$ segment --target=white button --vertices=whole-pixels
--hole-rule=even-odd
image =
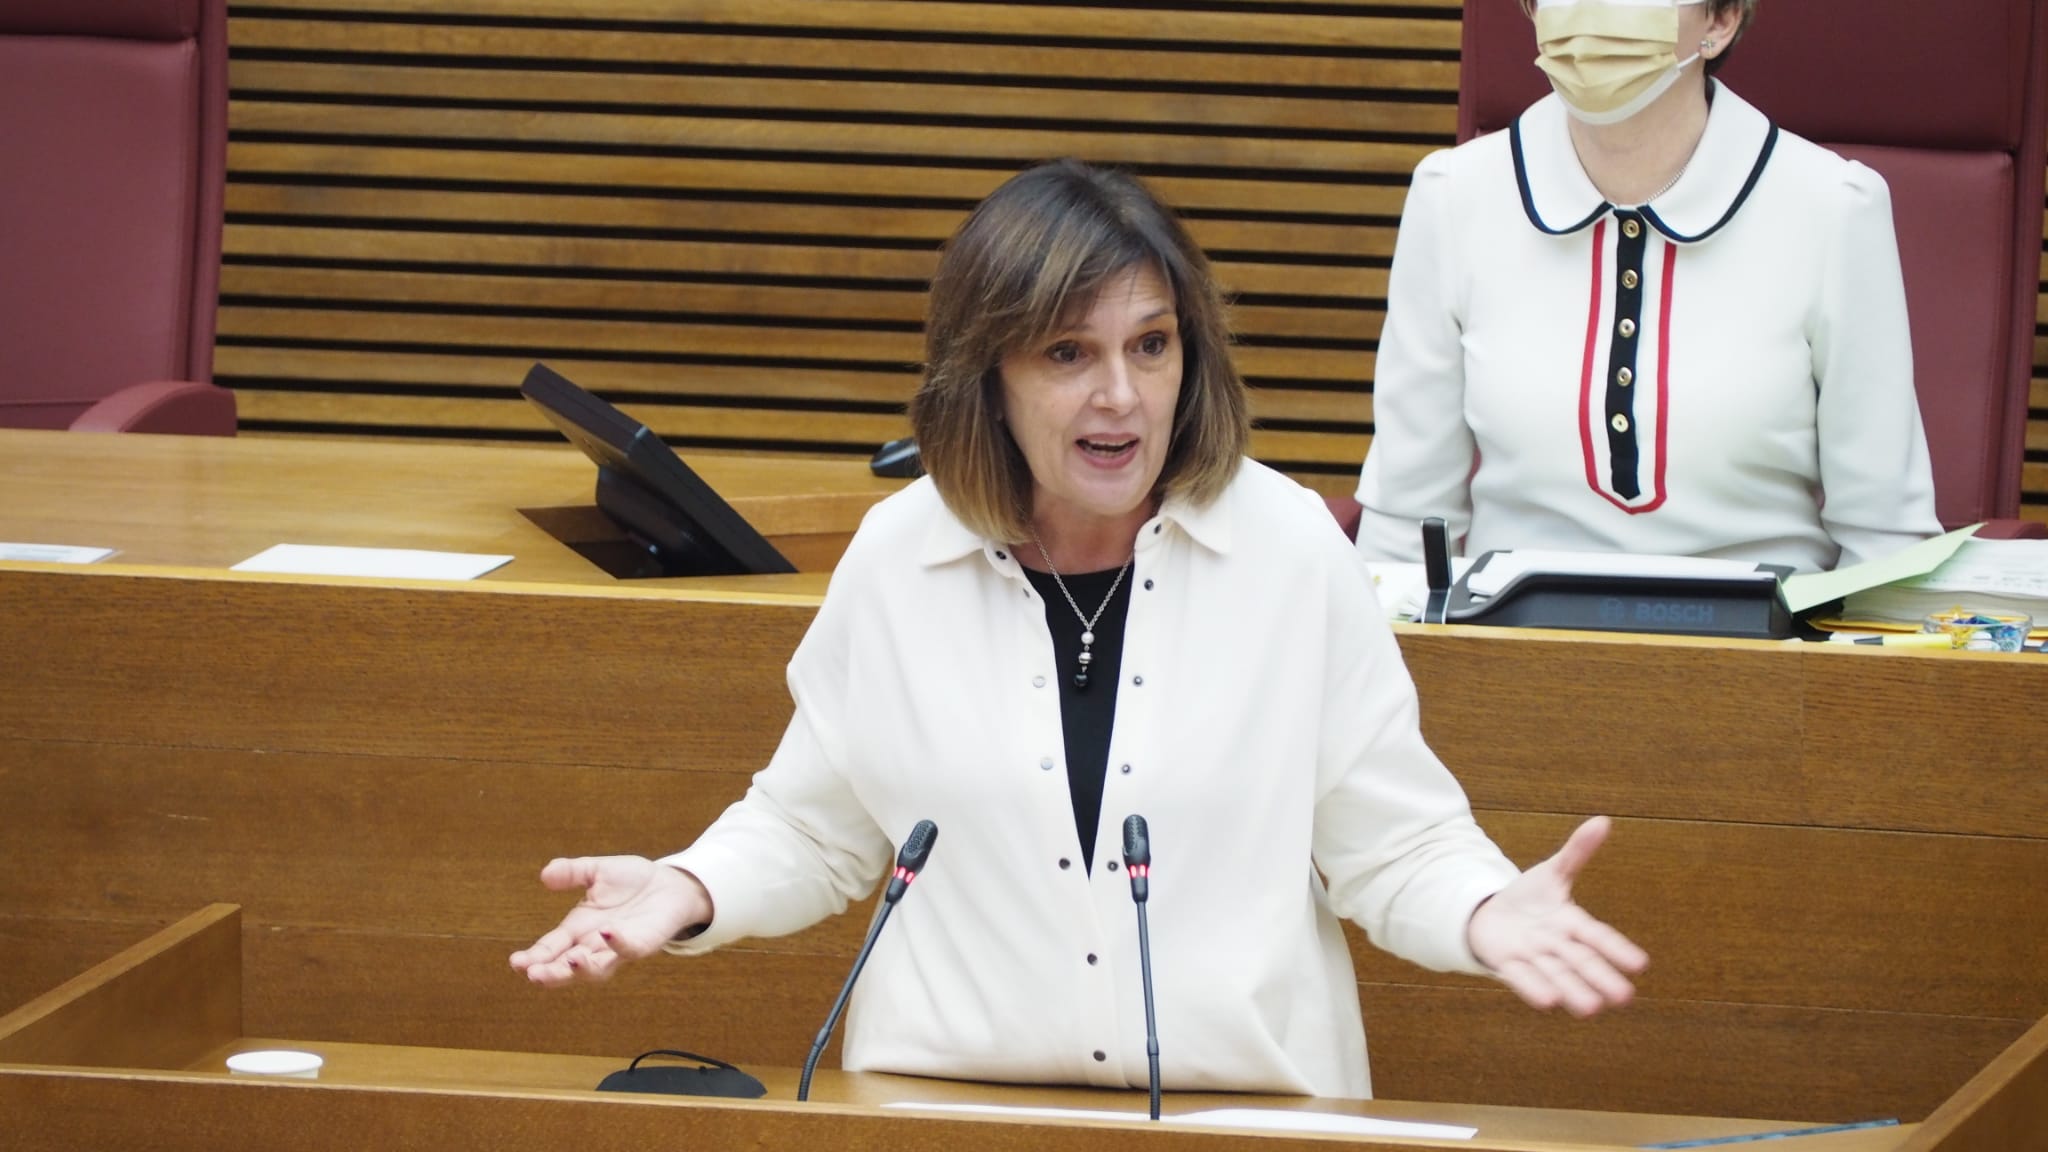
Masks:
[[[1040,766],[1042,770],[1050,771],[1055,767],[1055,761],[1049,757],[1041,760]]]
[[[1032,682],[1034,687],[1041,688],[1045,686],[1047,680],[1042,676],[1035,676]]]

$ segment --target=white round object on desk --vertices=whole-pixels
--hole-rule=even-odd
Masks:
[[[324,1062],[322,1057],[313,1053],[290,1050],[260,1050],[235,1054],[225,1061],[230,1071],[238,1074],[278,1076],[316,1079]]]

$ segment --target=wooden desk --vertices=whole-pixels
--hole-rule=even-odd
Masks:
[[[0,540],[119,548],[118,563],[223,569],[280,542],[512,554],[516,560],[484,576],[485,580],[611,586],[617,582],[544,531],[526,512],[571,512],[592,506],[595,466],[567,442],[528,448],[165,436],[105,437],[0,429]],[[723,456],[691,456],[687,463],[804,572],[829,573],[863,512],[905,482],[879,479],[849,461]],[[755,584],[821,591],[819,580],[803,579]]]
[[[107,498],[108,519],[65,541],[124,547],[116,561],[84,568],[0,564],[0,948],[0,1006],[18,1004],[201,904],[224,899],[247,908],[249,1032],[329,1041],[594,1055],[674,1045],[764,1066],[799,1063],[858,942],[859,915],[689,962],[640,964],[604,988],[543,996],[509,974],[504,956],[553,923],[561,908],[531,877],[555,853],[665,850],[684,843],[742,791],[789,716],[781,669],[816,607],[814,592],[752,582],[553,583],[501,579],[456,585],[267,577],[137,563],[146,529],[119,519],[132,504]],[[1583,814],[1613,812],[1618,830],[1580,895],[1647,946],[1655,959],[1632,1008],[1588,1024],[1530,1012],[1491,983],[1416,971],[1353,940],[1378,1092],[1389,1097],[1615,1111],[1833,1119],[1925,1116],[2048,1009],[2048,782],[2034,754],[2047,737],[2048,659],[1455,628],[1401,631],[1432,743],[1465,783],[1483,823],[1518,861],[1540,859]],[[40,456],[43,491],[62,491],[64,435],[0,437],[0,540],[53,521],[18,478]],[[480,475],[507,450],[438,449],[422,476]],[[512,499],[576,500],[589,482],[578,465]],[[408,543],[402,491],[366,496],[397,523],[384,543]],[[164,449],[99,440],[90,468]],[[139,495],[168,509],[224,507],[190,490]],[[200,541],[232,533],[207,514],[184,521]],[[245,536],[213,565],[276,541]],[[264,508],[308,499],[272,483]]]
[[[1475,1128],[1474,1152],[1564,1152],[1787,1130],[1783,1121],[1605,1113],[1492,1106],[1170,1093],[1158,1124],[1146,1122],[1143,1093],[1007,1086],[880,1075],[819,1074],[809,1103],[796,1103],[794,1069],[756,1068],[768,1095],[749,1101],[634,1096],[594,1092],[595,1084],[626,1061],[626,1052],[597,1057],[264,1038],[246,1034],[243,1019],[243,939],[238,909],[217,905],[195,913],[0,1019],[0,1109],[39,1121],[14,1125],[16,1148],[261,1149],[269,1151],[400,1146],[431,1130],[440,1148],[496,1148],[513,1139],[527,1145],[636,1150],[657,1141],[685,1146],[787,1148],[1040,1148],[1309,1149],[1329,1146],[1316,1136],[1198,1128],[1177,1119],[1214,1108],[1246,1108],[1453,1124]],[[1930,1123],[1811,1136],[1800,1147],[1820,1152],[1985,1152],[2048,1134],[2048,1107],[2040,1090],[2048,1076],[2048,1022],[1951,1099]],[[316,1080],[238,1078],[223,1071],[227,1055],[278,1045],[314,1052],[325,1060]],[[1076,1116],[966,1115],[941,1109],[962,1104],[1123,1113],[1128,1121]],[[1385,1136],[1347,1138],[1352,1146],[1392,1150],[1445,1146],[1432,1139]]]

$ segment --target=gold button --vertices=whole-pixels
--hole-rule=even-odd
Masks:
[[[1627,387],[1631,385],[1633,378],[1633,374],[1631,369],[1627,367],[1622,367],[1616,372],[1615,377],[1616,383],[1622,387]]]
[[[1639,276],[1634,270],[1629,270],[1624,272],[1621,279],[1623,287],[1629,289],[1633,289],[1637,287],[1639,283]]]
[[[1626,433],[1629,428],[1629,423],[1628,419],[1625,415],[1617,413],[1612,418],[1610,422],[1615,432],[1620,433]]]
[[[1630,319],[1623,319],[1618,326],[1619,334],[1624,338],[1632,337],[1635,334],[1636,328],[1635,322]]]
[[[1623,227],[1623,231],[1626,237],[1633,239],[1638,238],[1641,234],[1641,224],[1637,221],[1632,219],[1624,222]]]

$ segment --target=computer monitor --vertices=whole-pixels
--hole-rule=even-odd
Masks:
[[[596,505],[627,534],[646,560],[635,574],[654,576],[696,576],[795,572],[795,567],[643,424],[538,362],[529,370],[520,392],[597,465]]]

